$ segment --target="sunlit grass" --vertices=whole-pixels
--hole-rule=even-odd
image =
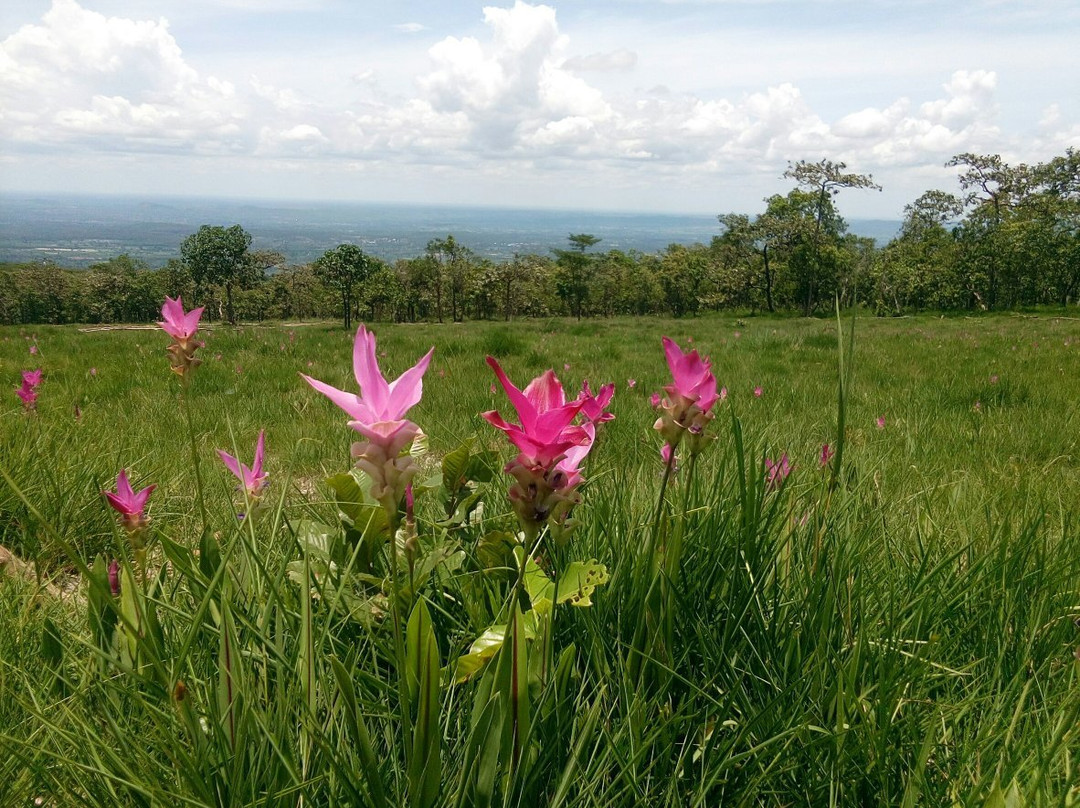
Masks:
[[[421,403],[409,414],[431,438],[426,470],[471,434],[508,460],[501,438],[477,413],[509,407],[482,358],[491,352],[520,383],[553,366],[569,391],[613,380],[615,421],[605,426],[587,463],[581,523],[567,552],[606,564],[611,576],[587,608],[558,612],[556,650],[572,649],[564,676],[536,686],[529,765],[494,787],[497,804],[640,805],[988,804],[1014,786],[1033,804],[1068,805],[1077,748],[1080,563],[1076,328],[1068,319],[1005,316],[857,321],[842,485],[831,493],[819,462],[822,443],[836,444],[837,337],[835,321],[753,318],[561,320],[459,325],[376,325],[386,373],[393,378],[434,345]],[[390,805],[407,791],[388,631],[335,617],[317,600],[319,710],[310,716],[295,678],[303,651],[304,599],[288,577],[303,549],[297,526],[304,520],[337,521],[325,477],[348,469],[351,435],[340,412],[299,379],[299,371],[350,390],[352,335],[329,325],[210,329],[188,391],[212,534],[261,569],[230,603],[249,667],[243,755],[211,727],[205,743],[193,738],[173,695],[150,675],[99,670],[77,596],[61,603],[22,580],[0,581],[0,776],[0,804],[25,804],[42,793],[55,804],[358,804],[378,801],[333,685],[332,655],[352,673]],[[124,553],[124,540],[101,494],[126,467],[136,488],[152,483],[152,530],[178,547],[198,547],[202,532],[178,381],[169,371],[160,330],[96,332],[42,327],[0,330],[0,363],[13,393],[0,401],[0,464],[13,484],[0,483],[0,541],[61,583],[71,579],[70,545],[86,563]],[[660,348],[661,334],[706,353],[728,394],[711,429],[719,436],[692,479],[671,656],[643,681],[626,673],[642,601],[632,569],[652,522],[662,471],[649,396],[670,381]],[[159,595],[166,649],[177,655],[187,635],[200,637],[178,665],[194,704],[211,716],[218,673],[217,618],[195,616],[206,595],[173,576]],[[477,593],[475,535],[463,531],[464,566],[436,575],[425,587],[445,665],[468,648],[494,607]],[[442,689],[442,803],[480,802],[467,785],[476,682]],[[256,530],[236,521],[235,480],[216,458],[218,448],[246,457],[264,428],[274,508]],[[66,691],[58,693],[40,673],[45,615],[65,637]],[[26,415],[14,393],[22,368],[44,368],[36,413]],[[488,528],[514,529],[498,476],[483,510]],[[795,467],[781,491],[766,491],[761,462],[787,453]],[[431,496],[420,504],[421,534],[434,543],[440,508]],[[682,503],[685,481],[677,476],[669,499]]]

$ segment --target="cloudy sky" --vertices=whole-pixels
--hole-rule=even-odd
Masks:
[[[764,197],[792,187],[781,176],[789,160],[831,158],[876,178],[884,192],[848,191],[838,201],[847,216],[899,218],[904,205],[930,187],[955,190],[955,172],[942,164],[959,152],[1000,153],[1010,162],[1040,162],[1080,143],[1080,3],[1072,0],[557,0],[546,3],[416,0],[6,0],[0,7],[0,189],[23,191],[62,191],[693,212],[759,211]]]

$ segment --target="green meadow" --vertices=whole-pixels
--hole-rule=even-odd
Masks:
[[[374,325],[383,372],[393,380],[434,345],[420,403],[408,413],[428,437],[418,463],[415,537],[399,547],[352,467],[347,417],[300,378],[301,372],[353,393],[352,335],[327,322],[201,327],[200,364],[185,385],[170,371],[161,329],[81,330],[73,326],[0,327],[0,544],[21,560],[0,576],[0,805],[566,805],[573,806],[1080,805],[1080,322],[1044,313],[972,317],[602,319]],[[611,413],[587,459],[574,532],[564,541],[545,540],[530,571],[530,608],[515,601],[514,570],[526,560],[507,495],[511,446],[478,413],[515,414],[484,359],[494,355],[518,387],[552,367],[572,398],[584,382],[615,384]],[[716,441],[667,480],[649,397],[671,381],[660,343],[665,335],[707,357],[726,394],[709,428]],[[132,548],[103,495],[125,468],[136,490],[151,484],[145,566],[134,562]],[[270,489],[252,514],[215,450],[224,449],[248,463],[264,428]],[[23,369],[45,372],[34,413],[13,394]],[[782,485],[768,485],[764,465],[787,455],[793,468]],[[102,572],[114,557],[124,566],[121,594],[111,597]],[[583,570],[576,594],[563,596],[562,580]],[[822,445],[839,454],[822,467]]]

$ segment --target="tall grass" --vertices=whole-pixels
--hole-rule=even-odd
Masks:
[[[158,332],[79,333],[72,329],[35,329],[37,356],[18,330],[0,331],[0,358],[14,388],[21,367],[45,368],[37,413],[25,416],[14,394],[0,406],[0,539],[68,593],[58,598],[32,579],[0,577],[0,804],[99,805],[942,805],[1077,805],[1080,628],[1075,328],[1066,320],[1003,317],[858,321],[850,386],[845,387],[843,466],[835,482],[819,462],[822,443],[836,444],[838,366],[836,323],[806,320],[612,320],[581,325],[562,321],[378,328],[383,361],[395,376],[433,343],[437,350],[414,418],[428,434],[413,564],[392,585],[388,539],[350,466],[343,417],[297,378],[298,370],[351,389],[351,336],[329,326],[223,329],[210,332],[188,394],[208,516],[200,515],[185,423]],[[614,420],[599,433],[571,542],[548,559],[559,570],[575,559],[605,567],[586,607],[552,604],[550,624],[512,605],[514,522],[500,469],[509,452],[477,412],[508,407],[481,358],[496,352],[513,379],[525,380],[552,366],[569,388],[615,380]],[[663,471],[648,396],[668,381],[658,341],[662,333],[709,354],[728,396],[711,428],[718,437],[691,474],[686,464],[670,481],[664,510],[656,510]],[[100,496],[126,467],[137,486],[153,483],[151,579],[141,588],[132,572],[114,599],[94,560],[131,555]],[[639,572],[658,515],[658,531],[680,537],[681,563],[668,576],[664,642],[650,645],[648,665],[635,664],[638,628],[653,618]],[[236,519],[243,505],[212,450],[246,454],[264,426],[273,488],[258,518]],[[473,434],[471,482],[455,494],[442,478],[443,460]],[[486,666],[463,682],[454,663],[493,625],[502,626]],[[795,461],[793,474],[779,488],[767,486],[762,461],[785,452]],[[395,647],[388,616],[396,608],[408,623],[403,652]],[[469,493],[483,497],[483,509],[449,515]]]

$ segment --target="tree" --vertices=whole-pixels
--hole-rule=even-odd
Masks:
[[[835,210],[832,200],[843,188],[872,189],[881,190],[881,186],[873,182],[872,176],[853,173],[844,173],[847,167],[845,163],[823,159],[815,164],[803,160],[789,166],[783,177],[794,179],[799,187],[814,194],[814,228],[809,251],[806,255],[806,272],[802,284],[805,297],[803,308],[804,315],[808,316],[812,313],[820,294],[820,284],[827,280],[826,258],[835,253],[832,249],[826,251],[826,246],[836,248],[836,243],[846,230],[846,226]]]
[[[252,282],[259,274],[248,253],[253,238],[238,224],[227,228],[220,226],[203,225],[197,232],[185,238],[180,247],[182,260],[188,267],[195,282],[200,285],[217,284],[224,286],[226,298],[226,316],[230,324],[236,323],[232,292],[235,287],[242,288]]]
[[[568,250],[555,249],[556,261],[559,270],[556,276],[558,294],[566,301],[572,313],[577,319],[581,318],[589,290],[593,256],[586,253],[587,249],[598,243],[602,240],[590,234],[571,234],[567,237],[572,247]]]
[[[317,276],[325,285],[339,294],[341,303],[344,328],[350,331],[352,322],[352,313],[355,288],[365,283],[375,269],[375,262],[354,244],[341,244],[335,248],[328,250],[315,260],[313,268]]]
[[[458,242],[451,234],[445,239],[433,239],[428,242],[426,249],[427,256],[435,263],[436,279],[436,308],[438,321],[442,323],[442,291],[445,282],[450,295],[451,313],[451,320],[455,322],[463,319],[465,301],[471,274],[473,253],[468,248]]]

